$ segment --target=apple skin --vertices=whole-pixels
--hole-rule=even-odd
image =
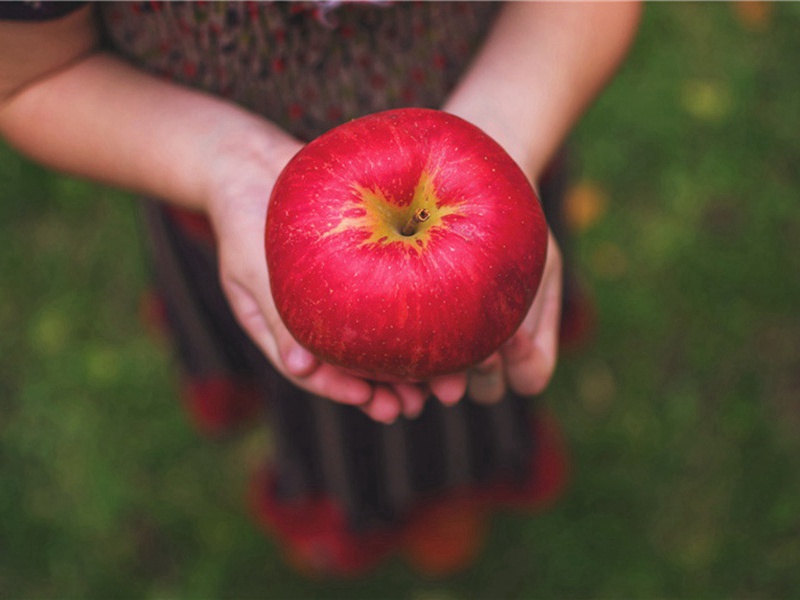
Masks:
[[[548,228],[536,193],[518,165],[492,138],[465,120],[439,110],[406,108],[372,114],[340,125],[305,145],[284,168],[272,190],[266,223],[265,244],[271,291],[278,313],[295,339],[318,358],[374,381],[422,381],[475,366],[501,347],[520,326],[537,292],[546,259]]]

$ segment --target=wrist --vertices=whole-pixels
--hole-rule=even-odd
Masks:
[[[276,126],[253,115],[244,113],[216,132],[206,148],[206,163],[208,167],[204,173],[205,182],[200,197],[201,209],[205,211],[217,228],[223,224],[231,210],[265,210],[273,186],[284,166],[301,147],[301,143]],[[253,198],[264,199],[260,206],[253,206]]]

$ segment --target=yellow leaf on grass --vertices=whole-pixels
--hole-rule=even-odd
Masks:
[[[769,28],[773,9],[773,2],[757,0],[735,0],[732,5],[735,16],[741,25],[748,30],[758,32],[765,31]]]
[[[45,355],[55,355],[62,351],[68,345],[72,330],[72,322],[68,313],[58,308],[48,306],[43,309],[41,313],[32,323],[29,338],[33,348]]]
[[[607,210],[607,197],[596,185],[590,182],[581,182],[569,189],[564,200],[564,217],[567,225],[573,232],[583,232],[600,220]]]
[[[726,84],[710,80],[693,79],[683,82],[680,99],[683,107],[686,111],[696,118],[705,121],[721,121],[730,114],[732,103],[730,92]]]

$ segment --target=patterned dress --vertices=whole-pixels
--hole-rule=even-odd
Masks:
[[[272,120],[302,140],[309,140],[340,123],[368,113],[403,106],[438,107],[457,81],[488,29],[499,5],[495,3],[407,2],[295,3],[145,2],[101,4],[101,12],[112,48],[135,64],[166,78],[222,96]]]
[[[234,321],[218,283],[213,235],[204,220],[154,201],[147,202],[144,216],[157,283],[190,388],[208,394],[209,382],[236,382],[224,392],[237,395],[241,406],[263,398],[277,443],[267,476],[256,481],[254,492],[264,523],[319,564],[354,571],[386,550],[386,534],[410,528],[431,503],[449,510],[454,498],[467,498],[485,508],[501,505],[536,505],[557,487],[557,464],[542,455],[542,430],[533,401],[510,394],[495,406],[481,406],[468,398],[450,409],[432,400],[416,420],[401,418],[391,426],[373,422],[357,409],[314,397],[281,378]],[[301,140],[310,140],[339,123],[369,113],[403,106],[440,107],[463,73],[492,24],[499,5],[491,2],[336,2],[312,3],[139,2],[98,4],[107,46],[133,64],[158,76],[228,99],[269,119]],[[542,190],[546,200],[551,194],[546,182]]]

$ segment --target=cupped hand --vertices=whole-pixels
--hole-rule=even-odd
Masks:
[[[519,328],[502,348],[480,364],[467,372],[440,377],[431,381],[429,385],[433,394],[445,405],[455,404],[466,394],[476,401],[482,403],[492,403],[500,401],[509,386],[514,392],[524,396],[537,395],[545,389],[553,374],[557,360],[562,290],[562,259],[560,250],[551,232],[548,239],[547,257],[540,286],[531,308]]]
[[[217,240],[221,284],[238,322],[280,373],[296,385],[310,392],[337,402],[357,406],[373,419],[388,423],[394,421],[401,413],[411,418],[421,413],[428,391],[419,385],[375,383],[355,376],[333,365],[320,361],[298,344],[281,320],[272,298],[264,250],[264,231],[268,202],[273,185],[283,167],[303,145],[276,128],[263,125],[222,140],[214,150],[210,189],[206,204]]]

